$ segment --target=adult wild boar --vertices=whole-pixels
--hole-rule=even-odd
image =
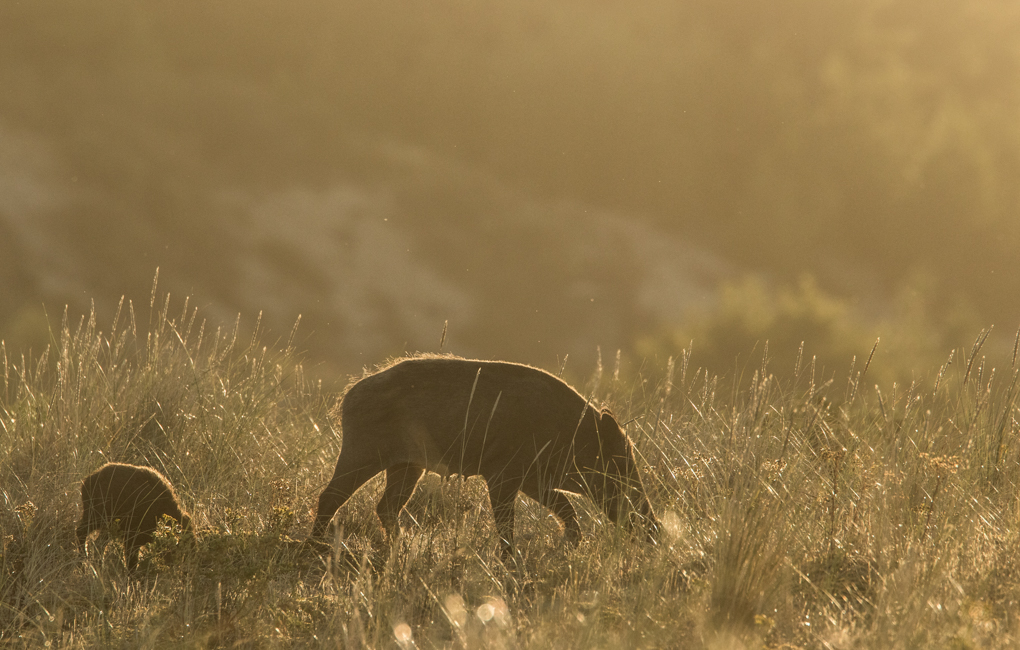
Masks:
[[[540,369],[514,363],[463,359],[447,356],[405,358],[351,385],[336,410],[342,431],[342,447],[332,479],[319,498],[312,538],[323,538],[335,513],[361,485],[381,471],[386,471],[386,487],[376,511],[390,538],[398,531],[398,515],[426,469],[443,475],[482,476],[486,482],[504,556],[508,556],[513,545],[515,499],[519,490],[553,511],[564,523],[568,541],[576,542],[580,535],[574,509],[562,491],[586,493],[613,519],[630,527],[640,523],[649,539],[659,526],[642,487],[629,440],[610,412],[593,408],[584,397],[560,379]],[[634,507],[624,520],[627,501]]]
[[[76,531],[79,545],[83,548],[90,533],[101,528],[109,528],[113,520],[119,520],[119,529],[124,538],[128,569],[133,571],[137,565],[140,547],[152,540],[160,518],[165,514],[178,521],[186,532],[191,530],[190,518],[181,508],[173,488],[167,479],[151,468],[118,463],[108,463],[84,479],[81,487],[83,514]]]

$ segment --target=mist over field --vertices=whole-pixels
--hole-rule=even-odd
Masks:
[[[1015,0],[506,0],[215,0],[0,0],[0,645],[21,647],[904,648],[1020,648],[1020,3]],[[555,513],[521,493],[516,500],[515,556],[507,559],[483,480],[424,476],[391,534],[380,528],[377,504],[398,492],[379,474],[341,506],[327,540],[308,540],[339,453],[383,417],[337,419],[337,396],[349,377],[401,353],[439,351],[524,362],[555,372],[619,422],[659,530],[652,540],[629,534],[584,494],[562,495],[577,512],[581,540],[573,547]],[[81,480],[110,460],[153,467],[171,482],[195,529],[162,525],[130,572],[118,528],[78,544]],[[562,462],[529,432],[506,432],[540,477]],[[431,422],[408,409],[399,443],[433,450]],[[498,396],[487,419],[463,417],[463,441],[493,423]],[[450,384],[448,411],[464,394]],[[398,462],[394,481],[413,468]]]
[[[766,338],[772,355],[792,357],[800,343],[840,370],[881,336],[884,354],[904,368],[923,367],[994,323],[1007,349],[1020,317],[1020,184],[1020,4],[994,0],[935,4],[919,0],[646,2],[639,5],[583,2],[279,2],[69,3],[38,0],[0,4],[0,335],[11,348],[46,346],[66,303],[76,318],[95,303],[101,319],[112,314],[121,295],[145,303],[158,266],[160,289],[191,300],[223,323],[256,320],[283,340],[301,315],[297,344],[318,373],[347,374],[403,351],[437,350],[444,323],[450,322],[445,349],[462,355],[507,358],[554,368],[567,354],[581,374],[593,367],[596,353],[662,360],[694,341],[695,359],[724,371]]]

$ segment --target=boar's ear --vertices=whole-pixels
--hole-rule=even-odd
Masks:
[[[599,413],[599,427],[602,432],[603,430],[604,435],[608,434],[613,437],[616,435],[625,435],[622,428],[619,424],[610,410],[604,407]]]
[[[623,430],[621,426],[620,426],[611,410],[607,407],[603,407],[599,414],[599,420],[603,423],[611,423],[614,428],[622,432]]]

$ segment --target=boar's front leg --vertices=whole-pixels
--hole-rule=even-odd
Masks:
[[[144,542],[140,535],[129,532],[124,542],[125,546],[126,565],[129,572],[133,573],[136,569],[138,564],[140,550]]]
[[[565,540],[572,545],[576,545],[580,540],[581,536],[575,509],[563,492],[555,489],[541,489],[536,485],[531,485],[526,481],[522,488],[524,493],[545,507],[553,511],[556,516],[561,519],[565,527]]]
[[[500,538],[500,551],[505,562],[513,557],[515,512],[514,510],[519,483],[502,479],[497,476],[486,479],[496,527]]]
[[[576,545],[580,540],[580,529],[577,520],[576,512],[569,500],[562,492],[552,489],[546,499],[542,500],[543,504],[550,509],[563,521],[565,528],[565,540],[572,545]]]

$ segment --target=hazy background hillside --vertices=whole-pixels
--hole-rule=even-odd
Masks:
[[[111,312],[121,294],[144,303],[158,266],[161,286],[231,323],[238,312],[285,337],[300,313],[299,344],[323,373],[348,372],[405,350],[437,350],[444,321],[451,323],[446,349],[466,355],[512,358],[551,367],[567,353],[580,369],[620,348],[632,358],[673,355],[693,337],[706,362],[721,364],[765,336],[773,353],[789,354],[804,337],[834,364],[865,353],[879,334],[891,355],[907,360],[971,342],[979,328],[996,323],[1008,348],[1020,316],[1020,5],[1010,0],[951,2],[864,0],[824,4],[813,0],[691,0],[635,3],[410,1],[61,2],[0,3],[0,336],[11,346],[46,344],[44,309],[56,320],[66,303],[81,314],[94,299],[101,314]]]

